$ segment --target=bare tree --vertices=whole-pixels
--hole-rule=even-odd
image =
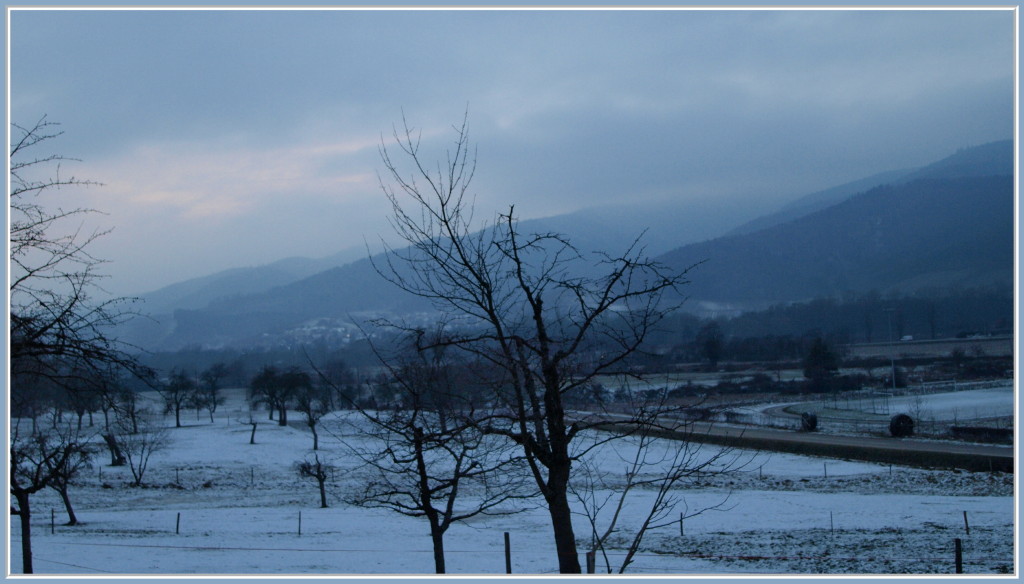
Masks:
[[[200,383],[197,389],[196,398],[197,403],[202,407],[206,409],[209,414],[210,422],[214,423],[214,415],[218,407],[224,403],[225,399],[220,394],[221,384],[223,380],[228,374],[228,370],[226,365],[222,363],[216,363],[202,372],[200,376]]]
[[[147,420],[141,423],[137,430],[133,432],[131,426],[123,421],[119,422],[116,434],[118,443],[131,472],[133,479],[132,485],[136,487],[141,486],[145,473],[148,469],[152,455],[163,450],[169,445],[170,441],[168,430],[163,427],[158,427]]]
[[[22,373],[48,378],[59,384],[78,378],[77,371],[100,368],[112,363],[133,371],[139,367],[125,346],[109,336],[109,330],[135,316],[129,309],[131,299],[119,298],[98,301],[94,296],[102,276],[97,272],[103,261],[90,254],[89,246],[107,231],[82,231],[81,223],[95,210],[79,207],[66,208],[57,204],[46,206],[39,197],[64,189],[99,184],[61,174],[63,163],[73,160],[56,154],[34,154],[37,150],[62,134],[44,117],[29,128],[11,124],[12,144],[10,152],[10,266],[9,289],[10,311],[10,372],[15,378]]]
[[[377,410],[356,407],[363,422],[357,426],[366,446],[345,443],[370,471],[371,478],[365,489],[351,494],[346,500],[355,505],[386,508],[407,516],[426,518],[430,527],[436,573],[446,573],[444,535],[453,524],[480,515],[507,514],[516,511],[503,506],[506,502],[532,495],[522,488],[517,458],[511,456],[501,440],[484,434],[472,423],[477,405],[475,396],[458,388],[465,387],[464,379],[458,380],[452,366],[444,361],[441,352],[433,353],[434,358],[426,359],[426,353],[413,351],[409,357],[382,359],[387,375]]]
[[[31,126],[11,125],[9,213],[9,288],[10,332],[8,348],[11,401],[21,414],[32,416],[34,426],[40,403],[50,401],[58,427],[63,405],[56,401],[40,400],[36,393],[57,387],[72,391],[87,372],[99,373],[113,367],[137,373],[144,371],[131,356],[129,348],[109,335],[112,328],[134,316],[128,308],[129,298],[97,299],[102,261],[92,255],[88,247],[107,232],[100,230],[87,231],[82,225],[95,211],[78,206],[62,206],[59,201],[43,200],[43,195],[54,196],[58,191],[97,184],[62,174],[62,164],[73,159],[56,154],[36,154],[61,134],[56,125],[43,118]],[[67,445],[40,437],[19,440],[16,422],[11,437],[10,490],[19,507],[11,510],[22,518],[23,571],[32,572],[29,496],[50,483],[55,462],[68,451]]]
[[[295,395],[294,403],[297,411],[303,414],[305,423],[312,433],[313,439],[313,451],[319,450],[319,435],[317,429],[319,422],[329,411],[331,388],[308,383],[299,385]]]
[[[197,389],[197,385],[194,379],[180,369],[176,369],[171,372],[167,383],[158,385],[158,390],[164,400],[165,414],[173,412],[175,416],[175,427],[181,427],[181,411],[194,400]]]
[[[278,413],[278,424],[282,426],[287,425],[287,412],[299,390],[312,384],[308,374],[294,367],[282,372],[270,365],[262,368],[252,380],[250,384],[250,400],[254,403],[263,403],[270,411],[270,418],[272,421],[274,412]]]
[[[314,460],[305,459],[295,463],[295,468],[300,477],[311,478],[316,480],[319,488],[321,504],[321,508],[328,508],[326,493],[326,482],[330,475],[334,469],[333,465],[321,461],[318,455],[314,453]]]
[[[568,488],[575,457],[570,444],[582,433],[600,420],[570,415],[562,397],[578,388],[591,386],[599,375],[617,370],[640,347],[647,334],[676,307],[666,300],[686,279],[647,257],[638,242],[620,254],[597,252],[585,255],[562,236],[554,233],[522,233],[512,206],[491,224],[475,225],[469,188],[475,169],[475,151],[471,152],[465,117],[461,125],[455,127],[455,144],[436,169],[420,155],[420,138],[406,123],[394,132],[395,142],[409,168],[405,172],[383,142],[379,151],[386,171],[380,185],[392,205],[392,226],[408,247],[400,249],[386,246],[385,259],[375,262],[378,272],[403,290],[430,301],[441,312],[462,323],[437,343],[492,365],[501,375],[495,379],[494,401],[502,407],[476,422],[480,431],[504,436],[518,445],[549,511],[561,573],[580,573]]]
[[[10,492],[16,504],[11,506],[11,514],[20,517],[20,529],[23,573],[33,573],[31,538],[31,495],[47,487],[51,480],[52,461],[60,455],[60,451],[49,446],[44,435],[36,434],[30,437],[20,437],[15,425],[11,437],[9,463]]]
[[[636,427],[628,438],[603,445],[581,461],[580,470],[574,476],[569,488],[582,509],[592,532],[592,551],[601,553],[608,573],[615,571],[622,575],[633,561],[648,531],[680,525],[685,520],[710,510],[723,508],[728,502],[728,494],[717,504],[692,510],[688,507],[677,518],[674,512],[681,500],[678,490],[699,479],[741,471],[754,457],[733,449],[721,447],[705,448],[703,444],[689,440],[692,426],[680,424],[670,431],[666,431],[666,423],[656,418],[664,405],[659,403],[650,408],[643,407],[635,418]],[[613,566],[608,553],[613,536],[619,539],[625,538],[625,554],[617,568]],[[645,507],[624,513],[629,498],[643,492],[650,502]],[[621,474],[607,470],[610,465],[620,462],[624,469]],[[624,528],[622,524],[627,518],[640,524]]]
[[[42,446],[56,455],[44,459],[50,478],[48,485],[59,494],[68,515],[68,525],[77,525],[78,521],[72,505],[69,492],[72,481],[78,477],[81,471],[91,464],[92,451],[89,445],[89,438],[81,435],[80,430],[73,429],[69,425],[44,437],[45,442]]]

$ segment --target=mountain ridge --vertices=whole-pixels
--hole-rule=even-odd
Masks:
[[[818,295],[834,295],[869,287],[912,289],[982,280],[1005,281],[1006,271],[996,267],[1008,265],[1012,282],[1012,177],[1012,141],[1002,141],[966,149],[920,169],[884,173],[797,199],[794,203],[829,192],[838,202],[759,229],[737,234],[744,220],[734,215],[729,226],[728,204],[722,203],[720,221],[702,221],[701,213],[687,213],[683,219],[666,212],[657,215],[663,232],[671,232],[673,225],[698,225],[688,233],[692,243],[667,249],[670,238],[663,237],[648,248],[651,255],[682,269],[708,255],[714,259],[694,271],[687,292],[696,302],[739,302],[747,305],[775,301],[791,301]],[[385,282],[364,258],[288,281],[285,273],[279,283],[254,292],[237,289],[208,300],[204,306],[187,305],[134,331],[137,345],[168,349],[192,344],[253,342],[256,338],[272,338],[321,319],[341,321],[356,313],[404,312],[409,314],[430,311],[430,307]],[[585,210],[554,217],[521,221],[520,227],[528,231],[577,231],[568,234],[581,248],[614,249],[633,225],[621,206]],[[984,204],[984,216],[974,219],[975,231],[990,223],[1001,234],[988,241],[938,234],[934,230],[958,232],[973,211],[962,199],[973,194]],[[1004,265],[1005,253],[999,252],[997,262],[982,269],[968,265],[972,258],[984,256],[986,249],[1005,249],[1006,217],[1009,221],[1010,260]],[[869,220],[882,220],[894,212],[904,224],[884,232],[870,230]],[[918,249],[893,235],[902,230],[936,246],[928,258],[928,246]],[[844,232],[843,221],[859,220],[839,250],[825,241]],[[847,194],[851,184],[884,180],[889,182],[859,193]],[[891,253],[912,253],[902,260],[880,265],[879,255],[888,247]],[[850,248],[859,242],[881,246],[870,259]],[[788,283],[771,279],[771,271],[783,273],[792,270]],[[794,250],[800,246],[820,252],[812,257]],[[939,217],[943,208],[950,209],[953,221]],[[643,210],[635,205],[636,220],[643,221]],[[909,230],[907,226],[928,223],[932,226]],[[1001,182],[986,176],[992,173],[1005,176]],[[816,274],[817,284],[808,279],[808,274]],[[929,192],[940,198],[929,203]],[[798,263],[808,263],[802,275]],[[942,245],[956,241],[959,248]],[[821,257],[830,248],[833,257]],[[276,265],[283,273],[289,267]]]

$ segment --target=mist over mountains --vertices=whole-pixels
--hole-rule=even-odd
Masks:
[[[907,293],[928,289],[1013,284],[1013,142],[1007,140],[961,150],[947,158],[921,168],[887,172],[805,196],[777,209],[738,208],[726,200],[684,205],[678,203],[634,204],[588,209],[564,215],[520,222],[523,232],[558,232],[567,235],[581,250],[621,251],[643,231],[648,254],[680,270],[699,263],[689,273],[687,308],[697,311],[754,309],[778,302],[791,302],[858,292]],[[262,266],[236,269],[176,284],[143,296],[142,310],[153,318],[135,320],[122,334],[125,339],[148,350],[171,350],[190,345],[217,347],[318,339],[335,340],[352,331],[344,325],[353,317],[384,313],[427,317],[431,307],[397,289],[378,275],[362,250],[350,250],[320,259],[294,258]]]

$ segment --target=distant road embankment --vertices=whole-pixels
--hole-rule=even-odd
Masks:
[[[748,449],[782,452],[930,468],[956,468],[973,471],[989,471],[1014,472],[1014,447],[909,439],[831,435],[813,432],[802,432],[731,426],[701,422],[690,422],[675,430],[663,430],[658,433],[667,438],[696,441]],[[612,429],[616,425],[613,421],[607,429]]]
[[[1009,336],[980,337],[957,339],[918,340],[855,344],[847,345],[849,358],[891,357],[901,358],[916,357],[934,357],[949,356],[955,349],[960,348],[968,355],[981,354],[992,356],[1013,356],[1014,338]]]

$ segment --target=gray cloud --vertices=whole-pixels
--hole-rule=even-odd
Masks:
[[[109,184],[86,194],[118,228],[102,250],[111,259],[112,289],[137,291],[233,265],[252,265],[295,254],[326,255],[377,234],[385,211],[375,182],[376,142],[402,114],[424,131],[424,151],[439,152],[451,138],[445,132],[469,104],[471,133],[481,149],[477,185],[483,205],[504,206],[514,201],[525,216],[539,216],[601,203],[648,198],[756,197],[760,206],[884,170],[924,164],[964,146],[1012,136],[1014,42],[1012,11],[313,11],[57,11],[14,11],[11,22],[11,106],[13,119],[25,123],[45,113],[65,126],[61,151],[84,160],[83,173]],[[168,248],[176,251],[163,270],[152,266]]]

